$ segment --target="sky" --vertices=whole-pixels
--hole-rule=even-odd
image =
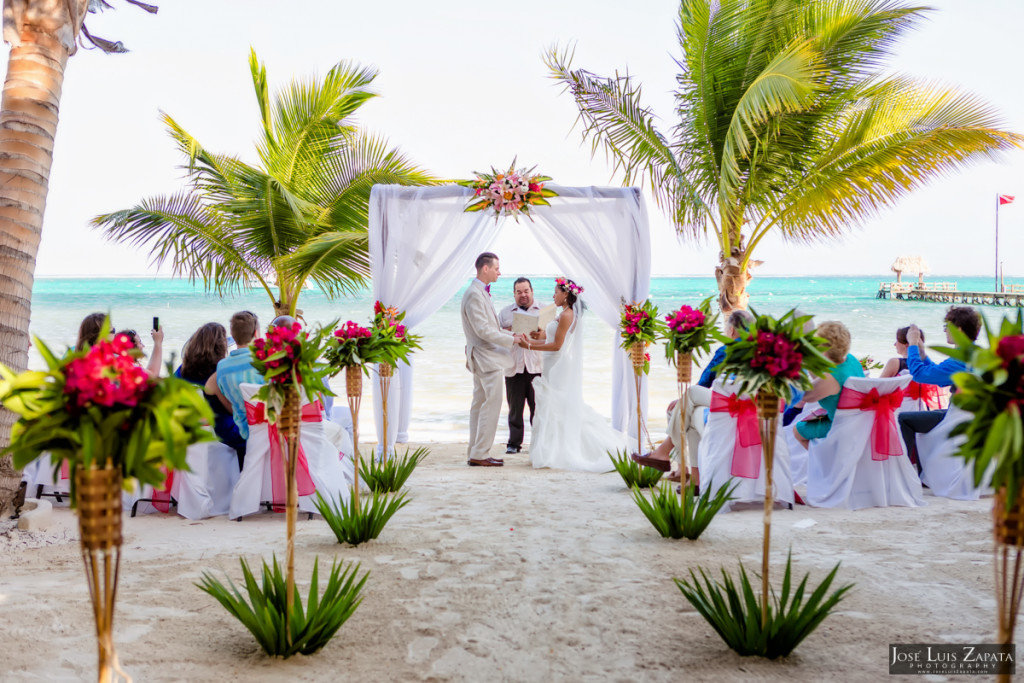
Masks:
[[[155,17],[117,0],[115,10],[87,18],[92,34],[123,41],[132,52],[118,56],[82,49],[68,60],[37,276],[158,274],[144,250],[108,242],[88,224],[92,216],[132,206],[144,198],[172,193],[182,188],[181,160],[159,119],[160,110],[170,114],[209,149],[254,161],[258,116],[247,63],[250,46],[266,65],[272,91],[292,79],[323,73],[339,60],[350,60],[380,69],[374,88],[380,95],[359,110],[359,125],[384,135],[417,163],[443,178],[462,178],[518,158],[520,165],[535,166],[562,185],[621,185],[602,152],[593,158],[575,123],[577,111],[571,97],[549,77],[541,55],[551,45],[575,48],[574,66],[605,75],[627,71],[643,84],[645,100],[666,130],[672,125],[678,3],[671,0],[551,0],[546,3],[487,3],[459,0],[379,0],[373,3],[332,0],[268,1],[164,0]],[[998,164],[987,162],[923,188],[837,242],[789,245],[773,235],[758,247],[759,275],[885,274],[897,255],[922,255],[937,275],[990,275],[994,269],[995,197],[1001,192],[1019,197],[1000,211],[1000,251],[1007,277],[1024,277],[1024,151],[1016,151]],[[899,46],[893,70],[964,89],[993,104],[1010,130],[1024,131],[1024,94],[1019,66],[1024,63],[1024,2],[1017,0],[935,0],[929,18]],[[648,196],[652,241],[652,270],[655,275],[711,275],[718,251],[707,243],[679,242],[669,222]],[[556,268],[528,233],[509,220],[495,246],[505,273],[552,273]],[[7,50],[0,63],[6,71]]]

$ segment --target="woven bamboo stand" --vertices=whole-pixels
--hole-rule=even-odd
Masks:
[[[1008,508],[1005,489],[1001,489],[996,492],[993,508],[994,534],[995,545],[994,552],[994,567],[998,617],[997,644],[1013,644],[1016,621],[1019,612],[1024,585],[1024,575],[1022,575],[1022,553],[1024,553],[1024,489],[1018,491],[1016,499]],[[1011,681],[1009,674],[999,674],[997,678],[1001,681]]]
[[[642,442],[643,422],[641,399],[642,369],[645,363],[645,352],[646,344],[642,342],[635,342],[630,349],[631,360],[634,372],[637,418],[637,455],[643,454]]]
[[[294,542],[296,529],[297,507],[297,497],[296,466],[300,434],[301,416],[301,400],[297,386],[289,386],[286,390],[284,401],[279,418],[279,435],[285,442],[282,449],[287,455],[286,469],[287,481],[286,513],[287,551],[286,607],[285,626],[289,645],[291,641],[290,617],[294,602],[295,571],[294,566]]]
[[[390,388],[391,379],[393,375],[394,367],[385,363],[379,363],[378,369],[381,392],[382,408],[382,425],[383,429],[382,444],[382,462],[387,462],[388,456],[388,399]]]
[[[113,639],[113,621],[122,544],[121,497],[121,471],[108,464],[104,469],[76,469],[74,479],[79,520],[80,543],[95,621],[98,647],[98,682],[111,683],[116,672],[121,675]]]
[[[685,505],[686,487],[689,471],[687,452],[686,431],[688,389],[692,378],[692,357],[690,353],[676,353],[677,382],[679,391],[680,429],[677,442],[680,455],[680,494],[681,500]]]
[[[351,415],[353,426],[354,470],[354,481],[353,494],[355,510],[359,510],[359,472],[360,460],[358,436],[358,416],[361,404],[362,388],[362,366],[347,366],[345,370],[347,400]]]
[[[779,397],[770,391],[760,390],[756,396],[756,401],[765,472],[764,531],[762,565],[762,593],[761,597],[762,619],[762,628],[766,628],[768,615],[770,534],[771,528],[771,516],[774,499],[772,478],[774,458],[774,449],[779,411]]]

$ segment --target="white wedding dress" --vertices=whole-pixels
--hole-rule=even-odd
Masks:
[[[542,375],[534,380],[536,414],[533,419],[532,435],[529,450],[533,468],[550,468],[592,472],[607,472],[613,469],[609,454],[628,447],[629,440],[626,434],[614,430],[607,421],[583,401],[582,382],[582,344],[581,323],[582,305],[578,300],[574,307],[575,319],[559,351],[544,352]],[[546,340],[553,341],[558,323],[557,318],[546,327]]]

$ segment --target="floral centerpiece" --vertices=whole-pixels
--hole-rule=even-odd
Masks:
[[[298,391],[304,393],[310,401],[316,400],[318,394],[333,395],[325,381],[331,369],[321,361],[325,339],[334,325],[318,329],[312,336],[296,321],[289,327],[271,325],[264,338],[255,340],[251,343],[253,354],[253,367],[264,376],[265,383],[254,397],[265,402],[268,421],[272,424],[278,421],[286,399],[293,395],[298,402]]]
[[[420,336],[409,333],[403,322],[406,313],[393,307],[386,307],[378,300],[374,308],[372,355],[370,361],[396,368],[399,361],[407,361],[409,354],[420,347]]]
[[[621,347],[631,352],[634,368],[647,374],[650,367],[650,356],[643,351],[646,347],[657,340],[661,327],[658,317],[658,308],[648,299],[641,302],[623,303],[620,324]]]
[[[665,316],[665,330],[663,334],[666,343],[665,347],[666,357],[677,365],[680,382],[689,382],[690,373],[689,368],[691,359],[695,355],[699,356],[710,352],[712,340],[717,339],[726,340],[719,335],[716,327],[718,316],[711,314],[710,305],[711,297],[701,302],[696,308],[686,305]]]
[[[459,185],[473,189],[475,193],[464,211],[469,212],[493,210],[496,219],[502,215],[514,217],[517,221],[520,214],[530,217],[530,208],[539,205],[549,205],[547,199],[558,195],[552,190],[545,187],[545,183],[552,178],[534,172],[536,167],[528,169],[515,169],[515,159],[506,172],[500,172],[492,166],[491,173],[474,172],[477,178],[470,180],[457,181]]]
[[[212,411],[191,383],[174,377],[152,377],[136,363],[142,354],[125,334],[108,339],[109,322],[104,324],[96,344],[81,351],[70,351],[58,358],[40,339],[34,341],[48,369],[16,373],[0,364],[0,402],[18,416],[5,452],[13,454],[15,466],[21,468],[47,451],[56,467],[67,462],[71,471],[71,504],[79,510],[80,543],[95,617],[99,655],[98,680],[108,682],[119,669],[113,639],[113,621],[122,540],[121,487],[137,481],[157,487],[164,482],[167,470],[186,470],[186,449],[193,442],[212,439]]]
[[[1021,415],[1024,402],[1024,313],[1018,312],[1015,320],[1004,319],[997,331],[991,330],[986,322],[987,349],[975,343],[954,326],[949,326],[956,348],[931,347],[964,363],[971,370],[954,374],[952,378],[958,390],[952,397],[953,404],[973,415],[971,419],[955,427],[952,434],[966,437],[957,454],[973,467],[975,486],[981,486],[987,476],[991,476],[991,484],[996,490],[993,510],[994,532],[996,544],[996,580],[998,615],[998,643],[1012,643],[1021,597],[1024,592],[1024,568],[1021,561],[1024,544],[1024,422]]]

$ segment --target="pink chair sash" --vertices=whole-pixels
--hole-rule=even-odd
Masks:
[[[60,476],[61,480],[70,480],[69,464],[69,460],[64,460],[61,465],[61,474]]]
[[[270,454],[271,480],[274,506],[276,511],[283,511],[287,494],[285,461],[278,429],[276,424],[268,424],[268,431]],[[296,468],[296,480],[299,496],[311,495],[316,489],[309,472],[307,459],[300,441],[298,446]],[[245,402],[247,421],[250,426],[267,422],[264,403],[253,404]],[[302,422],[322,422],[322,409],[320,401],[302,406],[301,418]]]
[[[175,472],[172,470],[168,472],[165,466],[160,466],[166,475],[163,487],[159,491],[154,487],[151,498],[153,507],[162,513],[168,513],[170,509],[171,498],[171,492],[173,485]]]
[[[710,412],[726,412],[737,420],[737,426],[734,444],[731,472],[732,476],[754,479],[759,478],[762,455],[762,444],[754,400],[738,398],[735,394],[726,396],[713,391],[710,406]]]
[[[866,393],[847,388],[843,389],[838,402],[837,409],[858,409],[862,411],[875,411],[871,434],[872,461],[885,461],[891,456],[900,456],[902,452],[895,413],[902,403],[905,395],[903,389],[898,389],[888,394],[881,395],[875,387]]]
[[[948,396],[948,389],[944,393],[943,388],[936,385],[928,384],[922,384],[912,381],[908,386],[906,390],[906,394],[909,398],[922,401],[923,405],[926,410],[937,410],[942,408],[942,400],[944,396]]]

